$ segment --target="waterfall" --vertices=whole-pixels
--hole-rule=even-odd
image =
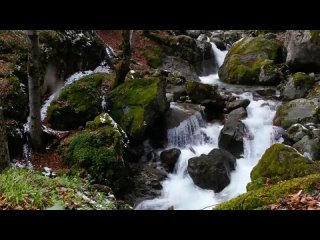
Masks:
[[[244,154],[242,158],[237,159],[237,166],[235,171],[231,172],[231,181],[229,185],[219,193],[215,193],[211,190],[202,189],[194,184],[187,171],[188,161],[191,158],[203,154],[207,154],[213,149],[218,147],[218,139],[220,132],[223,127],[222,123],[206,123],[199,115],[195,115],[182,122],[175,128],[168,130],[169,145],[167,148],[177,147],[181,150],[181,154],[175,166],[174,172],[169,174],[167,178],[162,183],[162,188],[161,195],[154,199],[143,201],[134,208],[139,210],[150,209],[154,209],[165,210],[171,208],[184,210],[190,209],[194,210],[207,209],[211,209],[218,204],[228,200],[246,192],[246,186],[250,181],[250,173],[268,147],[275,143],[284,141],[279,133],[280,128],[273,126],[273,120],[279,102],[272,100],[254,99],[249,87],[234,85],[227,89],[237,90],[235,95],[242,99],[249,99],[251,104],[247,107],[248,117],[242,121],[248,129],[249,133],[244,140]],[[211,84],[216,84],[223,88],[230,85],[221,82],[217,73],[206,76],[199,77],[202,83]],[[217,62],[221,66],[228,51],[220,51],[212,42],[212,48],[215,54]],[[202,137],[207,135],[207,140]],[[241,94],[237,93],[242,90]]]
[[[218,123],[212,124],[207,124],[203,127],[198,128],[212,140],[208,141],[191,141],[190,146],[184,147],[180,147],[177,141],[173,145],[180,148],[181,154],[175,167],[175,171],[171,174],[169,174],[167,179],[162,182],[162,192],[160,197],[150,200],[143,201],[136,206],[136,209],[167,209],[173,206],[175,210],[184,209],[203,209],[207,207],[210,209],[217,204],[221,203],[246,192],[246,186],[250,181],[250,172],[267,148],[274,143],[278,142],[282,142],[282,139],[277,137],[278,128],[272,125],[272,120],[275,114],[276,108],[279,103],[271,100],[254,100],[251,92],[247,92],[237,96],[241,98],[248,98],[251,102],[247,108],[248,117],[242,121],[248,128],[250,135],[244,139],[244,146],[245,150],[243,158],[237,159],[237,165],[236,170],[231,173],[231,182],[221,193],[215,193],[211,190],[202,189],[195,185],[187,172],[188,160],[192,157],[207,154],[213,149],[218,147],[218,137],[223,125]],[[196,127],[195,120],[193,117],[193,122],[190,120],[178,127],[186,126],[186,131],[176,129],[174,134],[169,130],[174,139],[178,138],[174,135],[179,132],[186,134],[188,132],[194,133],[198,131],[187,130],[187,126],[194,123]]]
[[[168,141],[169,145],[176,147],[185,147],[188,145],[197,145],[205,142],[206,138],[206,137],[205,133],[201,131],[201,127],[205,127],[205,123],[200,113],[198,112],[193,115],[187,119],[181,122],[179,126],[173,128],[168,130]]]

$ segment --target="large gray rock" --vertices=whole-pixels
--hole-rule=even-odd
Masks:
[[[309,99],[305,99],[301,98],[303,99],[298,99],[285,103],[278,108],[274,120],[274,124],[280,126],[284,128],[288,128],[292,125],[296,123],[300,123],[302,124],[310,122],[314,123],[318,121],[319,119],[319,103],[318,99],[308,100]]]
[[[292,100],[296,99],[303,98],[307,95],[309,89],[312,87],[314,80],[313,78],[306,74],[301,72],[299,72],[290,76],[287,82],[284,87],[282,94],[283,100]]]
[[[207,155],[203,154],[200,156],[189,159],[188,164],[188,172],[194,183],[198,186],[204,189],[211,189],[217,192],[222,191],[230,182],[230,172],[235,169],[236,159],[232,154],[222,149],[214,149]]]
[[[294,142],[297,142],[303,138],[304,136],[309,135],[311,134],[310,130],[303,126],[304,125],[299,124],[295,124],[286,130],[287,136],[288,138]]]
[[[300,153],[312,160],[320,160],[320,142],[318,138],[313,139],[308,136],[304,136],[301,140],[294,144],[293,147],[297,149]]]
[[[171,56],[166,56],[163,60],[162,64],[159,68],[159,69],[166,70],[172,72],[176,71],[180,72],[183,77],[188,80],[200,81],[200,80],[196,71],[195,67],[187,61],[177,57]]]
[[[292,71],[314,72],[319,72],[320,68],[320,39],[319,35],[320,31],[318,30],[291,30],[287,31],[285,44],[287,49],[287,54],[286,63]]]
[[[243,139],[246,135],[247,129],[245,125],[239,120],[236,120],[231,118],[226,121],[224,126],[220,133],[219,137],[219,141],[218,143],[219,147],[228,151],[238,158],[239,157],[244,153]]]

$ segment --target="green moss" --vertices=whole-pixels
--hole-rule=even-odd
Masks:
[[[123,152],[121,135],[119,131],[110,126],[106,126],[93,130],[85,130],[75,135],[70,139],[61,145],[60,150],[65,162],[71,166],[79,167],[84,169],[97,181],[111,186],[114,191],[118,192],[124,188],[127,180],[126,170],[122,156]]]
[[[41,173],[32,171],[25,169],[9,169],[9,170],[0,174],[0,198],[2,199],[0,202],[0,209],[45,209],[58,203],[61,205],[63,209],[115,209],[114,203],[105,201],[106,197],[105,193],[98,192],[90,187],[89,183],[76,176],[60,175],[55,178],[49,178],[42,175]],[[97,202],[93,204],[80,196],[84,193],[94,201]]]
[[[305,87],[309,88],[313,85],[314,81],[314,79],[308,75],[302,72],[298,72],[290,76],[292,77],[294,81],[294,85],[297,89],[298,86],[300,88]]]
[[[279,33],[287,31],[285,30],[257,30],[255,31],[256,35],[260,35],[270,33]]]
[[[251,179],[254,181],[263,178],[268,178],[272,179],[276,178],[279,180],[285,180],[308,175],[314,173],[320,173],[320,165],[310,160],[305,158],[293,148],[282,144],[275,144],[268,148],[261,158],[258,163],[253,169],[251,173]]]
[[[260,74],[263,68],[264,74],[270,76],[274,75],[275,70],[276,66],[274,65],[283,61],[282,56],[282,48],[281,44],[277,41],[273,39],[267,39],[262,36],[254,38],[245,38],[234,45],[227,54],[226,59],[219,72],[222,80],[229,83],[240,84],[249,84],[268,85],[272,85],[278,82],[278,79],[274,79],[267,81],[260,80]]]
[[[162,62],[162,61],[165,56],[164,50],[160,47],[152,47],[154,48],[149,48],[144,52],[144,56],[146,59],[148,63],[148,65],[154,68],[156,68],[160,66]]]
[[[84,124],[89,120],[93,118],[98,115],[101,110],[102,95],[101,88],[102,82],[106,79],[114,77],[110,74],[92,74],[81,79],[65,87],[62,91],[57,100],[53,101],[49,107],[47,113],[47,118],[52,127],[56,129],[63,130],[74,129]]]
[[[319,37],[320,30],[309,30],[309,31],[311,35],[311,42],[316,43],[318,41]]]
[[[132,81],[128,81],[114,89],[109,95],[109,99],[112,103],[111,112],[112,117],[121,127],[130,136],[137,139],[143,138],[146,129],[149,124],[152,123],[158,112],[164,112],[167,107],[167,103],[161,101],[165,99],[163,97],[159,101],[161,89],[163,86],[161,81],[157,78],[149,78],[145,79],[136,79]]]
[[[254,191],[250,191],[235,198],[221,204],[214,208],[216,210],[245,210],[264,209],[268,208],[268,205],[276,203],[283,197],[287,195],[295,193],[301,189],[309,192],[314,190],[316,184],[318,184],[320,180],[320,174],[314,174],[306,177],[300,178],[296,178],[273,185],[266,187],[264,187]]]

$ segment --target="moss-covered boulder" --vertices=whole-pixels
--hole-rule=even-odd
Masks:
[[[302,124],[310,122],[316,123],[319,119],[319,103],[318,99],[314,99],[310,100],[301,98],[302,99],[296,99],[286,103],[282,104],[277,110],[274,120],[274,124],[277,125],[281,126],[284,128],[288,128],[292,125],[296,123],[300,123]]]
[[[153,126],[157,118],[158,118],[168,109],[169,105],[166,98],[165,91],[165,84],[159,78],[147,78],[143,79],[137,79],[130,81],[128,81],[114,89],[109,96],[109,100],[111,103],[111,115],[114,119],[128,135],[132,139],[138,141],[143,140],[146,134],[147,129],[152,129]]]
[[[200,104],[205,100],[221,100],[221,97],[218,91],[218,86],[216,85],[203,84],[203,83],[195,81],[187,81],[185,84],[187,94],[188,94],[193,103]]]
[[[287,49],[288,55],[287,53],[286,63],[290,69],[294,71],[311,72],[319,72],[320,64],[320,30],[289,30],[286,34],[286,40],[285,44]]]
[[[28,97],[18,78],[14,75],[10,75],[12,76],[5,78],[1,78],[0,76],[0,101],[3,105],[4,112],[4,116],[7,118],[13,118],[22,121],[26,118],[28,105]]]
[[[285,180],[305,176],[314,173],[320,173],[320,165],[308,159],[303,156],[295,149],[289,146],[281,144],[275,144],[268,148],[257,164],[253,169],[251,173],[251,178],[252,182],[259,182],[263,179],[270,178],[268,179]],[[248,190],[252,189],[249,184]]]
[[[301,72],[296,73],[289,76],[288,81],[284,87],[282,94],[283,100],[292,100],[296,99],[303,98],[307,95],[308,91],[312,86],[314,82],[314,78],[306,74]]]
[[[314,190],[319,186],[320,176],[319,174],[315,174],[304,177],[296,178],[273,185],[261,188],[254,191],[250,191],[235,198],[221,204],[214,208],[214,210],[259,210],[268,209],[271,204],[277,203],[285,196],[296,193],[300,190],[303,190],[308,193],[313,193]]]
[[[101,87],[103,82],[112,79],[114,75],[108,74],[92,74],[81,79],[63,88],[60,94],[57,99],[52,102],[48,109],[47,114],[47,118],[52,128],[60,130],[66,130],[75,129],[84,124],[89,120],[91,120],[101,112],[102,108],[101,104],[102,102],[102,94]]]
[[[234,44],[228,53],[222,66],[219,71],[219,75],[222,80],[228,83],[236,84],[255,85],[274,85],[278,84],[281,78],[281,72],[276,65],[284,61],[283,57],[284,53],[281,43],[274,39],[268,39],[261,35],[257,37],[247,37]]]
[[[106,184],[112,188],[117,193],[118,193],[125,189],[128,185],[127,171],[124,160],[124,155],[125,147],[121,132],[113,123],[110,117],[106,114],[98,116],[94,121],[88,123],[86,129],[65,140],[60,146],[60,150],[64,160],[67,164],[76,168],[82,168],[94,178],[97,182]]]

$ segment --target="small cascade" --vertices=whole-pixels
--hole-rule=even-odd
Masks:
[[[185,147],[189,145],[196,145],[201,144],[205,142],[207,138],[206,134],[202,131],[201,132],[201,128],[205,127],[205,122],[202,117],[201,113],[197,112],[196,113],[187,119],[180,123],[180,125],[171,129],[168,130],[168,141],[169,145],[176,147]]]
[[[225,58],[228,51],[226,50],[227,51],[222,51],[219,49],[217,47],[215,44],[216,43],[210,42],[212,47],[212,50],[214,54],[216,61],[218,65],[218,67],[221,67],[223,63]]]

